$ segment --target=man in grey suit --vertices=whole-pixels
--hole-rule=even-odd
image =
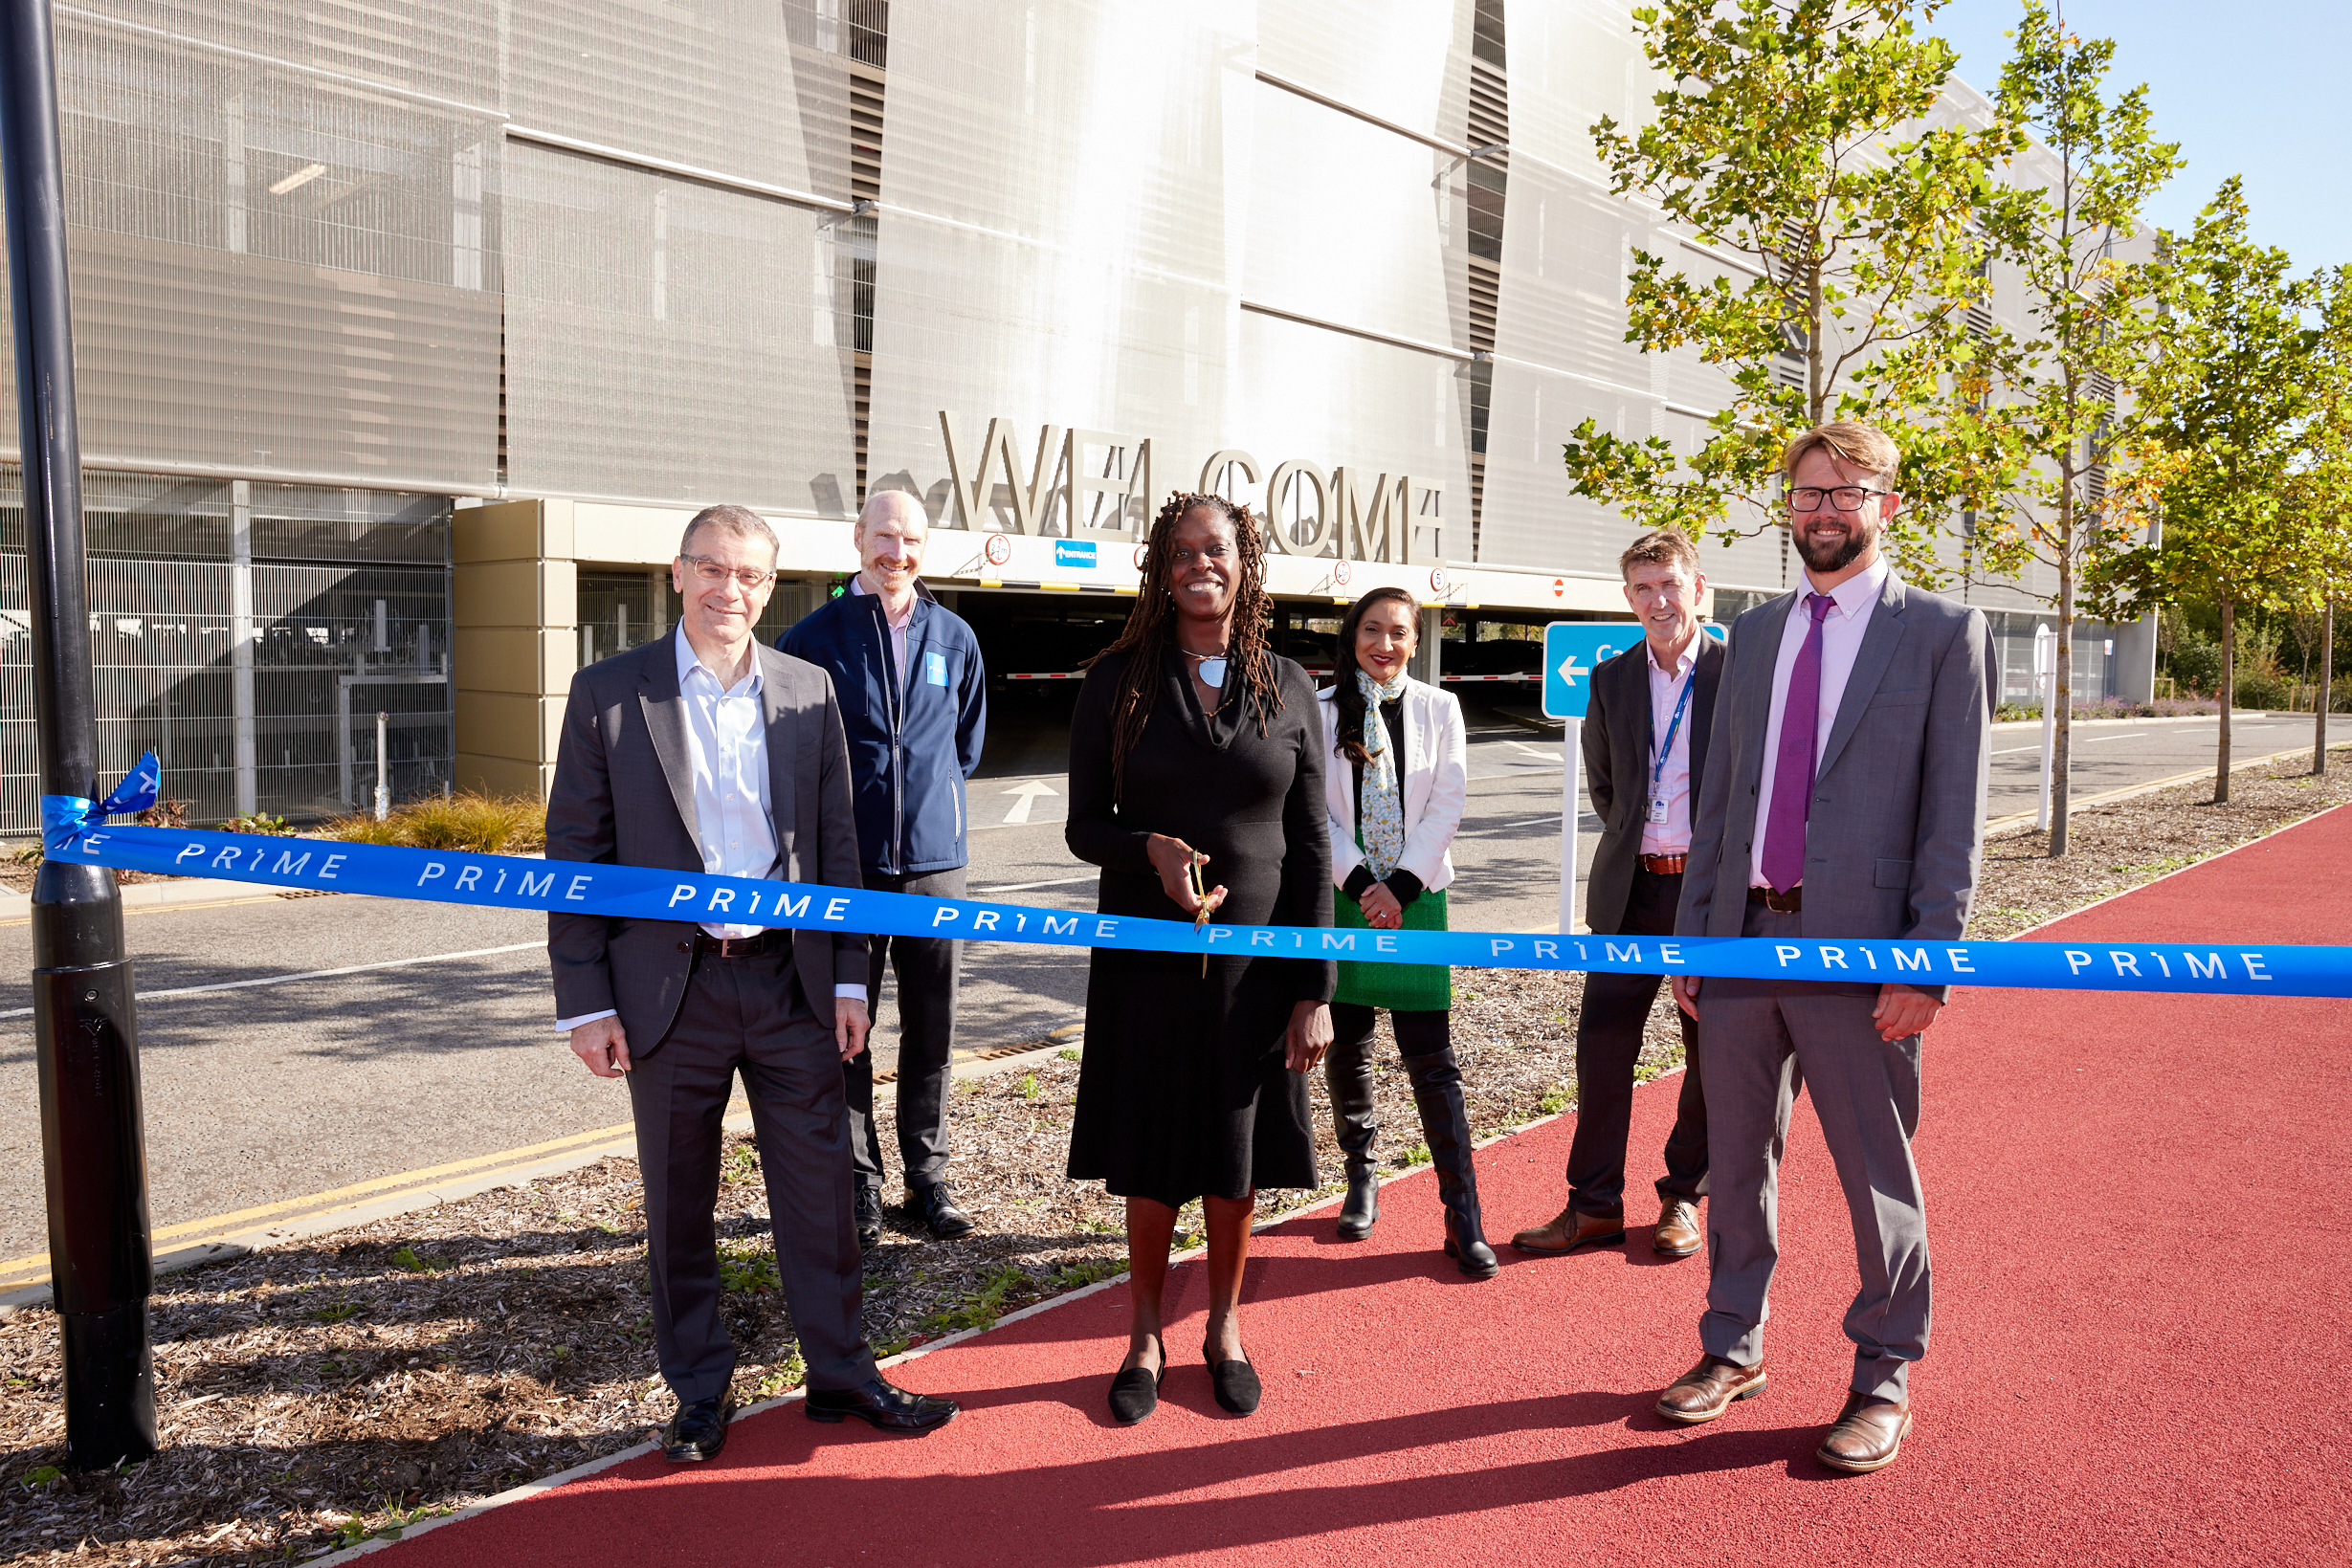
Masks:
[[[1896,445],[1876,428],[1843,420],[1804,433],[1786,447],[1784,473],[1793,542],[1806,563],[1806,586],[1743,613],[1733,626],[1676,929],[1683,936],[1949,940],[1962,937],[1978,875],[1988,767],[1985,617],[1978,611],[1909,586],[1891,574],[1878,544],[1898,505]],[[1833,1469],[1863,1473],[1892,1464],[1912,1425],[1907,1370],[1928,1348],[1931,1288],[1922,1196],[1911,1147],[1919,1111],[1921,1038],[1946,999],[1944,987],[1675,977],[1675,998],[1697,1020],[1711,1148],[1708,1310],[1700,1321],[1701,1359],[1661,1395],[1657,1412],[1680,1424],[1710,1422],[1765,1386],[1763,1328],[1777,1252],[1777,1170],[1795,1092],[1808,1085],[1851,1213],[1861,1280],[1844,1327],[1855,1349],[1849,1397],[1815,1457]]]
[[[854,1415],[887,1432],[926,1432],[955,1416],[954,1403],[899,1389],[880,1378],[859,1325],[863,1267],[853,1220],[853,1173],[840,1062],[863,1050],[867,1027],[865,938],[831,932],[550,914],[548,943],[560,1028],[593,1073],[627,1076],[645,1190],[655,1343],[661,1372],[680,1403],[662,1444],[674,1463],[715,1458],[726,1441],[736,1353],[721,1316],[714,1218],[725,1105],[739,1071],[749,1101],[770,1208],[778,1272],[806,1364],[808,1417],[834,1424]],[[572,681],[547,813],[548,857],[857,888],[859,868],[844,728],[830,679],[811,665],[758,646],[751,633],[772,591],[778,541],[765,520],[741,506],[705,509],[688,524],[672,575],[683,605],[676,633],[582,670]]]

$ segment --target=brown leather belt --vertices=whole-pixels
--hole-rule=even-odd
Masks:
[[[1641,871],[1660,875],[1678,875],[1685,872],[1687,856],[1683,854],[1662,855],[1642,854],[1637,858]]]
[[[695,949],[698,953],[731,959],[757,957],[788,947],[791,932],[784,928],[769,928],[748,938],[718,939],[699,929],[696,933]]]
[[[1781,894],[1765,887],[1751,887],[1748,891],[1748,903],[1760,904],[1777,913],[1800,913],[1802,908],[1802,888],[1801,884]]]

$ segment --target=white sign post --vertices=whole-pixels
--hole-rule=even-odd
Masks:
[[[2037,624],[2033,651],[2035,684],[2041,694],[2042,724],[2039,804],[2036,826],[2039,830],[2047,830],[2051,825],[2056,701],[2055,635],[2047,623]]]

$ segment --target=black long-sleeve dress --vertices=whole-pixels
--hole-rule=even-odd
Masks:
[[[1199,956],[1097,949],[1091,959],[1085,1042],[1068,1169],[1073,1180],[1103,1180],[1112,1195],[1147,1197],[1174,1207],[1203,1194],[1238,1200],[1254,1188],[1317,1185],[1306,1082],[1284,1067],[1284,1036],[1295,1003],[1331,998],[1336,965],[1325,960],[1216,953],[1204,979]],[[1144,848],[1150,832],[1168,834],[1209,855],[1203,884],[1228,888],[1218,923],[1329,926],[1330,848],[1322,789],[1321,721],[1309,676],[1293,661],[1274,658],[1281,703],[1261,737],[1255,702],[1237,693],[1213,717],[1205,713],[1182,653],[1163,651],[1160,688],[1146,727],[1127,761],[1123,792],[1115,788],[1111,763],[1114,701],[1128,653],[1106,656],[1087,673],[1073,719],[1067,844],[1076,856],[1102,867],[1098,906],[1101,914],[1188,919],[1165,894]]]

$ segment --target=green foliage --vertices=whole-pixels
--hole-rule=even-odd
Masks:
[[[290,834],[292,830],[283,817],[256,812],[238,815],[218,825],[222,832],[279,836]]]
[[[59,1467],[44,1465],[28,1471],[21,1479],[21,1485],[28,1490],[45,1490],[60,1479],[63,1473]]]
[[[1024,1076],[1018,1083],[1017,1092],[1021,1098],[1035,1100],[1039,1094],[1039,1083],[1036,1074],[1032,1072]]]
[[[780,1279],[772,1253],[751,1243],[722,1243],[718,1248],[721,1289],[725,1292],[765,1292],[780,1289]]]
[[[1985,389],[1964,328],[1965,308],[1986,297],[1986,241],[1975,221],[1993,192],[1995,166],[2020,144],[2007,119],[1984,128],[1936,122],[1937,100],[1957,60],[1949,45],[1917,31],[1943,0],[1671,0],[1632,11],[1646,58],[1664,81],[1651,124],[1631,130],[1605,117],[1592,129],[1615,193],[1655,201],[1678,231],[1733,264],[1698,276],[1637,248],[1627,285],[1628,341],[1653,354],[1688,347],[1730,376],[1734,396],[1709,422],[1702,449],[1685,455],[1667,437],[1626,438],[1585,421],[1563,452],[1576,493],[1615,507],[1636,524],[1738,536],[1784,526],[1778,497],[1778,457],[1790,436],[1833,417],[1867,419],[1888,430],[1903,452],[1904,508],[1889,522],[1888,543],[1916,578],[1942,580],[1930,547],[1940,520],[1989,486],[1982,430],[1959,413]],[[1790,351],[1803,363],[1803,386],[1784,386],[1778,371]]]
[[[1125,1272],[1128,1268],[1123,1260],[1115,1256],[1081,1260],[1059,1268],[1048,1279],[1049,1290],[1058,1292],[1078,1289]]]
[[[309,1312],[305,1315],[316,1321],[329,1323],[344,1321],[358,1314],[361,1310],[359,1305],[344,1299],[340,1299],[328,1305]]]
[[[759,1154],[755,1143],[746,1141],[729,1150],[722,1159],[721,1173],[723,1182],[728,1184],[741,1184],[758,1181],[762,1174]]]
[[[1036,1281],[1014,1264],[1003,1263],[987,1273],[978,1289],[964,1293],[957,1306],[932,1315],[924,1324],[927,1331],[937,1336],[971,1329],[985,1330],[993,1327],[1005,1310],[1009,1297],[1034,1293]]]
[[[1076,1048],[1065,1048],[1057,1052],[1057,1059],[1065,1061],[1077,1062],[1082,1060],[1082,1052]]]
[[[1406,1169],[1429,1163],[1432,1158],[1430,1146],[1424,1141],[1407,1149],[1400,1155],[1394,1169]]]
[[[1546,1091],[1539,1102],[1539,1111],[1545,1115],[1559,1115],[1570,1107],[1575,1101],[1566,1084],[1559,1084]]]
[[[445,1259],[417,1253],[410,1244],[404,1244],[392,1253],[391,1261],[397,1266],[410,1273],[424,1273],[435,1271],[448,1266]]]

